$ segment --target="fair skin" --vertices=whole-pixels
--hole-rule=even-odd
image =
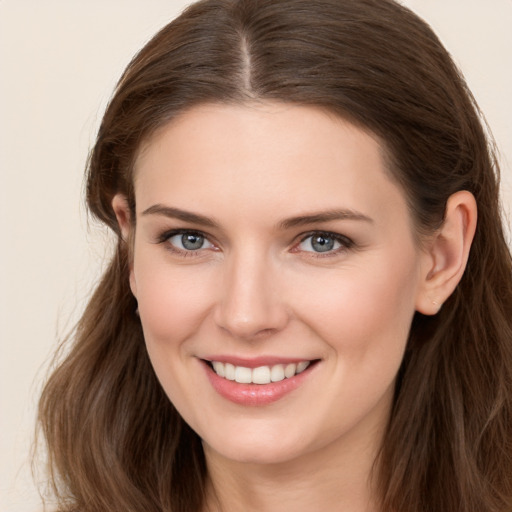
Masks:
[[[261,103],[241,106],[205,105],[190,109],[159,131],[142,149],[135,165],[136,231],[123,196],[115,196],[113,204],[124,238],[133,240],[133,260],[129,282],[138,304],[148,352],[161,385],[180,413],[202,439],[209,472],[208,510],[279,511],[342,510],[346,512],[377,511],[370,475],[389,416],[395,382],[414,313],[435,314],[462,277],[476,223],[476,208],[471,194],[461,191],[450,198],[444,226],[419,246],[403,192],[386,171],[379,139],[351,124],[312,107]],[[236,380],[263,378],[258,384],[227,380],[228,364],[238,367]]]

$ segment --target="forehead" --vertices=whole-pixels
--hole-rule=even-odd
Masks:
[[[384,163],[386,159],[385,143],[375,134],[324,108],[277,101],[256,101],[240,104],[209,103],[196,105],[179,113],[170,121],[158,129],[143,144],[137,154],[135,169],[140,168],[148,159],[148,154],[162,149],[162,145],[172,145],[187,149],[183,142],[192,137],[199,145],[196,149],[219,148],[223,141],[229,144],[232,155],[254,149],[259,142],[269,148],[273,140],[283,151],[289,151],[290,147],[295,144],[298,151],[313,147],[322,148],[326,157],[332,156],[334,148],[332,142],[350,138],[353,144],[365,144],[380,153]],[[283,138],[268,137],[267,134],[281,134]],[[243,143],[249,143],[249,148]]]
[[[379,215],[378,211],[393,203],[405,207],[405,198],[399,187],[392,181],[386,168],[383,147],[376,136],[339,117],[314,107],[265,102],[245,105],[229,105],[211,104],[198,106],[186,111],[158,131],[141,150],[135,166],[135,188],[138,210],[160,203],[173,202],[183,207],[218,208],[219,212],[227,204],[257,211],[265,204],[267,212],[274,208],[286,210],[330,208],[365,209]]]

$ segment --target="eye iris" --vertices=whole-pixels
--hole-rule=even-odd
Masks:
[[[195,250],[200,249],[203,245],[204,241],[204,237],[200,235],[192,233],[187,233],[182,235],[181,240],[183,247],[188,250]]]
[[[312,237],[311,244],[313,249],[317,252],[324,252],[332,250],[335,242],[333,238],[327,236],[321,235],[317,235]]]

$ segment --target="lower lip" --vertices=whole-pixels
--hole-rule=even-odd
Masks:
[[[286,378],[278,382],[272,382],[268,384],[242,384],[235,381],[228,380],[217,375],[207,363],[203,362],[208,379],[215,390],[224,398],[238,405],[251,406],[264,406],[275,402],[281,399],[299,387],[308,377],[316,363],[311,364],[307,369],[291,378]]]

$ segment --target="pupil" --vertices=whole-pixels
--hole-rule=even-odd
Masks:
[[[204,239],[205,238],[200,235],[194,234],[186,234],[182,235],[182,241],[183,247],[189,250],[196,250],[201,248],[203,244]]]
[[[330,237],[321,236],[321,235],[319,236],[313,237],[312,242],[312,246],[315,251],[320,252],[325,252],[333,249],[334,243],[334,239]]]

